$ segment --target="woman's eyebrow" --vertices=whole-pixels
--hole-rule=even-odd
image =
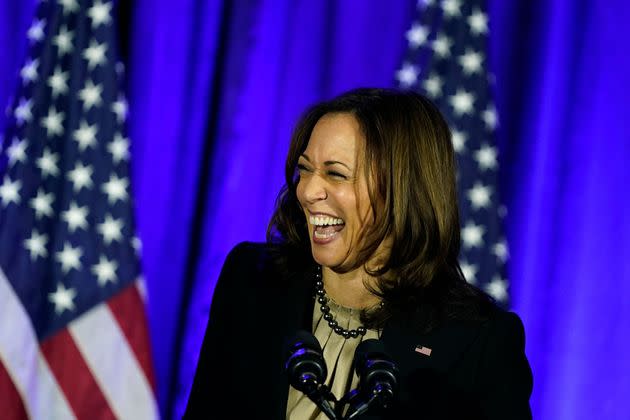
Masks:
[[[345,167],[350,171],[352,171],[352,169],[346,164],[342,162],[333,160],[327,160],[329,161],[325,161],[324,164],[325,166],[329,166],[337,164],[341,165]],[[311,163],[311,159],[304,153],[300,155],[302,157],[310,163]]]

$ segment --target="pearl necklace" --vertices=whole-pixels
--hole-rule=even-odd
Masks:
[[[316,283],[316,288],[317,302],[321,305],[320,309],[323,314],[324,319],[335,333],[341,336],[345,339],[351,338],[357,338],[359,335],[364,336],[367,331],[366,327],[361,326],[356,329],[349,330],[339,326],[337,321],[333,319],[328,302],[323,284],[321,270],[321,266],[318,265],[316,275],[315,273]]]

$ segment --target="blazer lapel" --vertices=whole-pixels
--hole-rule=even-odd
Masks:
[[[313,274],[309,272],[293,273],[288,277],[286,292],[282,296],[282,301],[278,303],[279,307],[286,308],[286,311],[282,314],[283,320],[278,323],[278,327],[275,333],[278,341],[284,343],[296,334],[298,330],[305,330],[310,331],[312,327],[312,319],[314,300],[314,291]],[[276,362],[280,373],[272,385],[274,389],[274,399],[280,403],[276,406],[278,410],[274,418],[285,418],[289,386],[288,378],[284,367],[286,355],[283,350],[278,352]]]

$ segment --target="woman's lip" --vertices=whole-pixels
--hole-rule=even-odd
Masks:
[[[312,239],[315,244],[317,244],[322,245],[327,244],[335,240],[339,235],[339,234],[343,228],[339,231],[335,231],[333,234],[328,237],[322,238],[320,237],[318,238],[315,233],[317,227],[315,226],[312,231]]]

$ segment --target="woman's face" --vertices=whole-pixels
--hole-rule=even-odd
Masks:
[[[355,117],[346,113],[324,115],[316,124],[311,134],[307,147],[298,160],[298,167],[300,176],[297,188],[297,196],[305,214],[314,258],[316,262],[324,266],[335,268],[351,263],[360,247],[360,236],[367,224],[372,222],[372,211],[362,159],[365,140]]]

